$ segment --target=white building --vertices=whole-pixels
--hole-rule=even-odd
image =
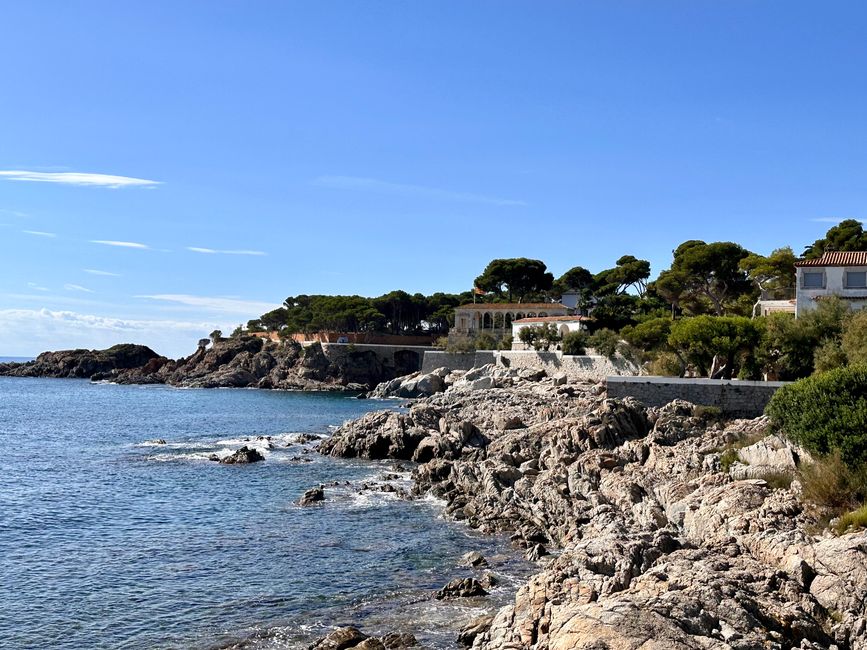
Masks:
[[[560,336],[576,331],[587,330],[586,322],[591,319],[585,316],[575,316],[563,315],[559,316],[549,316],[522,318],[517,320],[512,323],[512,350],[523,350],[528,348],[520,339],[519,335],[521,330],[527,327],[549,324],[554,324],[557,328]]]
[[[477,304],[466,304],[455,308],[454,325],[448,337],[468,337],[473,338],[482,334],[487,334],[496,339],[511,333],[515,321],[529,318],[555,316],[565,316],[569,310],[561,303],[479,303]]]
[[[796,262],[796,317],[816,308],[818,302],[825,298],[835,295],[848,302],[851,309],[860,309],[867,306],[867,250],[854,252],[827,252],[817,259]]]

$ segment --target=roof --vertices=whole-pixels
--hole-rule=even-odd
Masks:
[[[831,252],[825,252],[819,259],[801,260],[795,263],[795,267],[816,267],[839,266],[867,266],[867,251],[835,251]]]
[[[569,308],[559,303],[471,303],[454,308],[460,310],[482,310],[486,311],[497,310],[519,311],[521,312],[545,310],[561,310],[565,311]]]
[[[544,317],[539,317],[523,318],[513,321],[513,323],[547,322],[579,322],[592,320],[592,318],[585,316],[548,316]]]

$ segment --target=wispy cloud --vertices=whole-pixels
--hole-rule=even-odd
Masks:
[[[137,249],[147,250],[151,247],[141,243],[111,240],[90,240],[90,243],[116,247],[130,248]]]
[[[89,293],[94,293],[94,291],[88,288],[84,287],[80,285],[68,283],[64,285],[64,289],[70,291],[75,291]]]
[[[0,170],[0,177],[11,181],[38,182],[82,186],[103,187],[113,189],[128,187],[154,187],[162,183],[158,181],[117,175],[93,173],[71,172],[47,172],[16,170]]]
[[[177,356],[188,354],[195,350],[196,341],[215,329],[225,329],[231,326],[231,322],[210,321],[162,320],[141,320],[117,318],[77,312],[43,309],[10,309],[0,310],[0,331],[10,334],[3,337],[4,354],[34,355],[48,349],[91,348],[104,348],[122,341],[146,344],[161,353]]]
[[[852,219],[852,217],[819,217],[817,218],[812,218],[809,220],[813,222],[826,223],[832,223],[836,224],[841,222],[847,219]],[[864,222],[860,219],[856,219],[857,221]]]
[[[28,282],[27,285],[31,289],[44,292],[48,292],[50,290],[49,289],[34,282]]]
[[[10,215],[21,218],[26,218],[29,216],[26,213],[15,210],[9,209],[0,209],[0,214]]]
[[[205,254],[234,255],[257,256],[265,256],[268,254],[264,251],[252,250],[224,250],[199,247],[187,247],[186,250],[198,253]]]
[[[55,238],[57,235],[54,233],[42,231],[28,230],[22,230],[22,234],[23,233],[35,236],[50,238]]]
[[[234,298],[197,296],[182,294],[157,294],[155,295],[139,295],[134,297],[145,299],[173,303],[203,309],[208,311],[234,314],[251,315],[258,315],[274,309],[279,305],[265,302],[251,301]]]
[[[117,277],[121,277],[120,274],[101,270],[93,269],[83,269],[84,272],[92,275],[101,276]]]
[[[430,199],[495,205],[502,206],[527,206],[525,201],[500,198],[470,193],[459,192],[417,185],[395,183],[371,178],[347,176],[321,176],[313,180],[314,185],[337,189],[348,190],[365,191]]]

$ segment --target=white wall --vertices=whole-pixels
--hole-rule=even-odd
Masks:
[[[837,295],[844,297],[863,297],[863,300],[846,300],[850,308],[855,310],[867,307],[867,289],[848,289],[844,287],[845,271],[867,271],[867,267],[852,267],[831,266],[827,267],[797,267],[796,317],[817,307],[818,303],[815,298],[820,296]],[[806,289],[802,287],[803,283],[802,277],[805,272],[824,272],[825,282],[824,288],[818,289]]]

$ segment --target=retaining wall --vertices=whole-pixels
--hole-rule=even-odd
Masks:
[[[636,367],[623,359],[610,360],[604,356],[586,355],[580,356],[564,355],[560,352],[510,351],[478,351],[474,353],[452,353],[440,351],[425,352],[422,367],[422,373],[428,373],[437,368],[446,367],[452,370],[467,370],[489,364],[519,369],[543,369],[551,375],[565,373],[571,380],[589,380],[600,381],[611,375],[623,374],[634,375],[638,372]]]
[[[410,374],[421,369],[423,356],[436,348],[428,346],[405,346],[370,344],[362,344],[322,343],[323,354],[333,362],[352,353],[373,351],[386,368],[392,369],[396,375]]]
[[[685,379],[662,377],[634,377],[612,376],[607,379],[607,396],[618,398],[633,397],[648,406],[662,406],[676,399],[682,399],[694,404],[717,407],[725,414],[734,417],[752,418],[762,415],[765,407],[774,393],[789,382],[768,382],[735,380]]]

